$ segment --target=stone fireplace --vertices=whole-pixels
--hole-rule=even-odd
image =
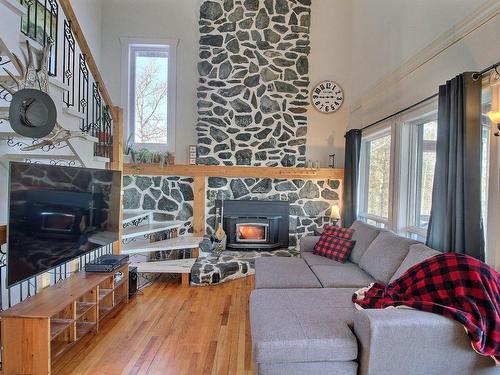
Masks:
[[[265,250],[288,247],[289,243],[289,201],[267,201],[245,200],[229,200],[222,202],[218,201],[218,205],[223,204],[223,223],[224,229],[227,235],[227,247],[231,249],[247,250],[254,249],[261,249]]]

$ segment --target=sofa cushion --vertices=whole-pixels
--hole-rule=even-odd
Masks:
[[[262,289],[253,291],[250,298],[250,320],[252,336],[254,360],[258,363],[279,363],[302,362],[335,361],[351,361],[357,359],[357,342],[348,325],[352,323],[355,309],[350,299],[354,289],[341,290],[337,289],[288,289],[280,290]]]
[[[358,366],[356,362],[352,361],[348,362],[341,362],[338,361],[334,362],[312,362],[290,363],[277,363],[269,364],[267,363],[259,364],[258,373],[260,375],[302,375],[306,374],[323,375],[356,375]]]
[[[404,259],[399,267],[391,278],[390,282],[394,281],[410,268],[419,263],[433,256],[438,255],[443,253],[428,247],[423,244],[415,244],[410,246],[409,251],[407,255]]]
[[[350,261],[357,264],[359,263],[360,259],[371,243],[378,235],[382,231],[385,229],[378,228],[358,220],[353,223],[350,228],[355,230],[351,239],[356,242],[355,243],[350,256]]]
[[[359,266],[377,280],[387,284],[408,253],[411,245],[419,243],[417,241],[402,237],[388,231],[383,231],[373,241],[360,259]]]
[[[324,232],[321,236],[319,240],[316,244],[314,248],[314,254],[326,257],[344,263],[348,258],[351,252],[354,245],[354,242],[350,240],[339,238],[329,234],[329,232]]]
[[[321,284],[316,277],[307,264],[303,259],[292,257],[258,257],[255,261],[255,285],[257,289],[270,288],[321,288]]]
[[[348,261],[349,262],[342,263],[335,260],[331,259],[311,253],[307,252],[308,253],[302,253],[300,258],[304,259],[309,266],[318,265],[323,265],[336,266],[347,267],[345,266],[352,267],[358,267],[357,265]]]
[[[310,252],[313,252],[314,248],[320,237],[321,236],[304,236],[306,237],[301,237],[299,241],[299,245],[300,253],[303,254]]]
[[[358,288],[365,287],[376,281],[376,280],[360,268],[358,266],[350,267],[336,267],[321,265],[311,266],[312,270],[321,283],[324,288]]]

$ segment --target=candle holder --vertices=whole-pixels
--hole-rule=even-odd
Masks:
[[[335,154],[330,154],[329,157],[329,168],[335,168]]]

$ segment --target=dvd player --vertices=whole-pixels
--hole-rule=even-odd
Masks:
[[[97,258],[90,262],[85,265],[85,272],[111,272],[117,269],[128,262],[129,258],[129,255],[113,255],[107,254],[109,255],[104,255]]]

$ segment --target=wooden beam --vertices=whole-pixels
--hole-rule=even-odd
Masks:
[[[7,225],[0,225],[0,246],[6,243],[7,241]]]
[[[194,236],[205,236],[205,221],[206,199],[206,177],[202,176],[194,176],[194,193],[193,224],[193,232]]]
[[[119,107],[115,107],[111,110],[114,112],[113,118],[115,119],[113,123],[113,133],[112,154],[112,158],[111,169],[116,170],[123,171],[123,131],[124,127],[123,120],[123,109]]]
[[[118,236],[118,241],[113,242],[112,246],[113,254],[120,254],[122,250],[122,235],[123,227],[122,223],[123,219],[123,206],[122,202],[123,186],[123,181],[122,174],[121,173],[117,174],[114,174],[112,184],[114,190],[120,192],[114,198],[111,203],[110,218],[108,226],[112,227],[110,229],[116,231]],[[116,221],[113,219],[116,218]]]
[[[261,178],[314,179],[334,179],[343,180],[344,176],[344,169],[321,168],[317,169],[311,168],[293,168],[271,167],[230,166],[181,165],[174,165],[162,167],[158,165],[150,164],[124,164],[124,174],[131,175],[145,175],[160,176],[165,175],[169,176],[218,177],[246,177]]]
[[[88,67],[94,79],[99,85],[101,94],[107,106],[111,109],[114,107],[110,96],[105,85],[90,48],[85,38],[84,34],[71,4],[71,0],[59,0],[59,3],[68,21],[70,21],[72,30],[75,38],[83,54],[85,55]],[[110,111],[115,121],[116,121],[114,111]]]
[[[118,107],[113,107],[111,110],[114,119],[113,126],[112,160],[109,166],[111,170],[123,171],[123,110]],[[123,209],[122,200],[123,180],[121,175],[118,181],[113,180],[113,186],[120,191],[120,195],[117,197],[116,202],[113,202],[113,209],[117,211],[116,215],[118,215],[118,222],[114,223],[118,232],[118,236],[119,240],[113,243],[113,254],[120,254],[122,250],[122,243],[121,239],[122,235],[122,227]]]

